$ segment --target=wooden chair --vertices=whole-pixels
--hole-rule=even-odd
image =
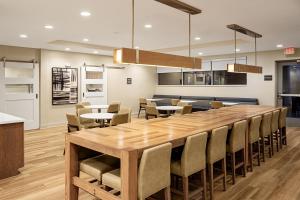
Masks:
[[[226,141],[228,130],[228,128],[229,127],[226,126],[212,130],[212,132],[208,141],[207,146],[207,158],[208,172],[210,191],[210,196],[211,200],[215,199],[213,193],[214,189],[214,181],[216,181],[220,179],[223,179],[223,187],[225,192],[226,190]],[[214,164],[218,162],[222,162],[222,167],[221,174],[215,177],[214,176]]]
[[[281,109],[279,119],[279,132],[280,144],[280,148],[282,148],[282,145],[287,145],[286,128],[286,120],[288,108],[286,107],[282,108]]]
[[[192,113],[192,105],[187,105],[183,106],[183,109],[179,111],[182,111],[180,113],[181,115],[188,114]]]
[[[87,119],[80,117],[80,115],[90,113],[92,113],[92,109],[88,108],[82,108],[78,110],[78,118],[79,116],[81,126],[82,126],[87,129],[90,128],[95,128],[100,126],[100,124],[99,123],[95,123],[97,122],[93,119]]]
[[[249,154],[250,168],[251,173],[253,170],[253,158],[257,157],[258,166],[260,166],[260,137],[259,132],[260,134],[260,127],[262,119],[262,116],[257,116],[251,118],[249,130],[248,137]],[[253,150],[255,144],[257,148],[257,152],[254,153]]]
[[[272,155],[272,150],[273,146],[271,130],[272,112],[268,113],[266,113],[263,115],[261,124],[260,129],[260,134],[262,149],[261,147],[263,162],[265,162],[265,149],[266,143],[268,144],[269,148],[269,156],[271,159]]]
[[[84,108],[85,108],[83,104],[79,103],[80,104],[76,104],[75,106],[77,117],[78,115],[78,110]]]
[[[126,113],[122,114],[115,114],[110,122],[110,126],[116,126],[120,124],[129,123],[128,121],[129,119],[129,113]]]
[[[144,150],[140,163],[138,171],[138,200],[144,200],[154,194],[164,189],[164,200],[171,200],[170,185],[170,168],[171,152],[172,146],[170,142],[166,144],[161,145],[148,149]],[[107,187],[112,188],[116,190],[121,191],[121,184],[120,169],[119,169],[103,174],[102,179],[102,183]]]
[[[145,112],[147,104],[147,100],[144,98],[139,98],[139,107],[138,117],[139,119],[140,113],[143,109]]]
[[[171,105],[173,106],[177,106],[177,105],[180,101],[180,99],[171,99]]]
[[[148,106],[147,104],[146,109],[146,113],[145,117],[147,120],[152,118],[165,117],[168,115],[162,114],[160,114],[156,108],[156,106]]]
[[[246,153],[245,144],[245,140],[247,128],[247,122],[248,121],[245,120],[234,123],[232,130],[229,136],[229,144],[227,144],[227,151],[229,154],[231,158],[232,181],[233,184],[235,184],[236,174],[236,169],[243,167],[242,168],[243,175],[245,178],[246,174],[246,166],[245,151]],[[239,163],[237,165],[236,160],[236,154],[237,152],[241,152],[243,160]]]
[[[132,112],[131,108],[125,107],[123,107],[121,106],[119,111],[118,114],[128,114],[128,122],[126,123],[130,123],[131,122],[131,118]]]
[[[276,144],[276,149],[278,153],[279,149],[280,142],[279,137],[279,120],[280,110],[275,110],[277,111],[273,111],[272,116],[271,128],[272,132],[272,138],[274,142],[275,140]],[[273,154],[274,154],[273,150],[272,153]],[[274,149],[273,147],[272,150]]]
[[[107,113],[118,113],[120,109],[120,103],[118,102],[113,102],[108,106]]]
[[[222,107],[224,107],[223,103],[220,101],[211,101],[211,109],[218,109]]]
[[[182,177],[183,183],[183,192],[179,192],[178,190],[174,190],[175,193],[182,195],[184,200],[188,200],[197,194],[199,190],[194,191],[193,194],[189,194],[189,176],[190,176],[196,173],[201,172],[201,176],[203,189],[203,196],[205,200],[206,198],[206,152],[207,136],[206,132],[187,137],[187,139],[180,160],[173,160],[171,163],[171,173],[177,176]]]
[[[89,102],[81,102],[80,104],[84,106],[90,106],[92,104]]]
[[[145,101],[147,102],[147,106],[155,106],[156,107],[157,106],[156,102],[154,102],[149,100]]]
[[[71,114],[66,114],[67,122],[68,122],[67,127],[69,133],[72,132],[79,131],[81,130],[81,126],[78,116]]]

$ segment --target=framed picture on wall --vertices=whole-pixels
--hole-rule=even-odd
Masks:
[[[53,67],[52,70],[52,105],[59,105],[74,104],[78,103],[78,72],[77,68],[63,68]]]

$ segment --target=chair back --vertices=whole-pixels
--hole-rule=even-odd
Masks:
[[[230,134],[229,141],[229,151],[233,153],[245,148],[245,140],[247,128],[247,121],[245,120],[244,120],[234,123],[232,130]]]
[[[267,136],[271,135],[271,126],[272,116],[272,112],[268,112],[270,113],[265,113],[263,116],[260,129],[260,137],[263,138]]]
[[[80,117],[80,115],[90,113],[92,113],[92,109],[90,108],[82,108],[77,111],[80,121],[80,124],[83,124],[92,123],[96,121],[93,119],[87,119]]]
[[[189,104],[185,102],[178,102],[177,106],[183,107]]]
[[[273,111],[272,116],[272,124],[271,129],[272,127],[272,133],[274,133],[278,131],[279,127],[279,120],[280,110],[275,110],[277,111]]]
[[[113,117],[111,121],[110,122],[110,126],[116,126],[120,124],[128,123],[129,115],[129,113],[126,113],[122,114],[117,114],[113,115]]]
[[[71,114],[66,114],[66,116],[68,124],[68,132],[80,131],[81,129],[80,121],[79,120],[78,116]]]
[[[156,107],[157,106],[156,102],[154,102],[149,100],[145,101],[147,102],[147,106],[155,106]]]
[[[146,109],[146,116],[148,119],[148,116],[157,117],[159,117],[159,113],[155,106],[148,106],[147,104]]]
[[[120,103],[116,102],[111,103],[108,107],[107,112],[110,113],[118,113],[120,109]]]
[[[173,106],[177,106],[177,105],[180,101],[180,99],[171,99],[171,105]]]
[[[165,144],[161,145],[148,149],[144,150],[143,155],[142,155],[138,172],[138,199],[145,199],[150,196],[160,191],[165,188],[170,186],[170,170],[171,152],[172,146],[170,142]]]
[[[139,103],[140,107],[145,108],[145,107],[147,104],[147,100],[144,98],[139,98]]]
[[[84,108],[84,105],[80,103],[78,104],[76,104],[75,107],[77,116],[79,116],[78,111],[80,109]]]
[[[84,106],[90,106],[92,104],[89,102],[82,102],[80,103]]]
[[[248,137],[249,135],[249,143],[252,144],[255,142],[259,141],[259,137],[261,121],[262,121],[262,116],[254,116],[256,117],[252,117],[250,123],[249,132]]]
[[[188,114],[192,113],[192,105],[187,105],[183,106],[183,109],[181,110],[181,114],[184,115],[184,114]]]
[[[211,101],[211,108],[214,109],[218,109],[224,106],[222,102],[220,101]]]
[[[287,107],[283,107],[285,108],[281,108],[279,120],[279,127],[280,129],[286,127],[286,120],[288,109]]]
[[[128,114],[128,123],[132,122],[131,121],[131,116],[132,112],[131,108],[126,107],[122,107],[122,105],[118,113],[119,114]]]
[[[207,132],[203,132],[205,133],[202,133],[187,137],[187,138],[182,155],[181,160],[181,166],[182,173],[184,177],[187,177],[206,168],[206,152],[207,136],[208,136]]]
[[[208,141],[207,146],[207,162],[208,164],[212,164],[226,157],[226,141],[228,132],[228,128],[229,127],[226,126],[222,127],[212,130],[211,136]]]

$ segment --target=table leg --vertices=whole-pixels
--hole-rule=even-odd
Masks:
[[[137,185],[138,161],[138,152],[136,151],[123,151],[121,154],[121,178],[122,182],[121,187],[121,192],[122,200],[137,200]]]
[[[68,136],[66,136],[65,149],[66,149],[65,160],[65,199],[68,200],[78,200],[78,192],[79,188],[73,185],[73,177],[75,176],[79,176],[79,172],[78,151],[78,147],[67,140]]]

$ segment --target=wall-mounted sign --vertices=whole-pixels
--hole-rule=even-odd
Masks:
[[[264,77],[264,81],[272,81],[272,75],[265,75]]]
[[[132,84],[132,78],[127,78],[127,84]]]
[[[290,48],[285,48],[284,51],[284,55],[294,55],[296,51],[297,50],[293,47],[288,47]]]

